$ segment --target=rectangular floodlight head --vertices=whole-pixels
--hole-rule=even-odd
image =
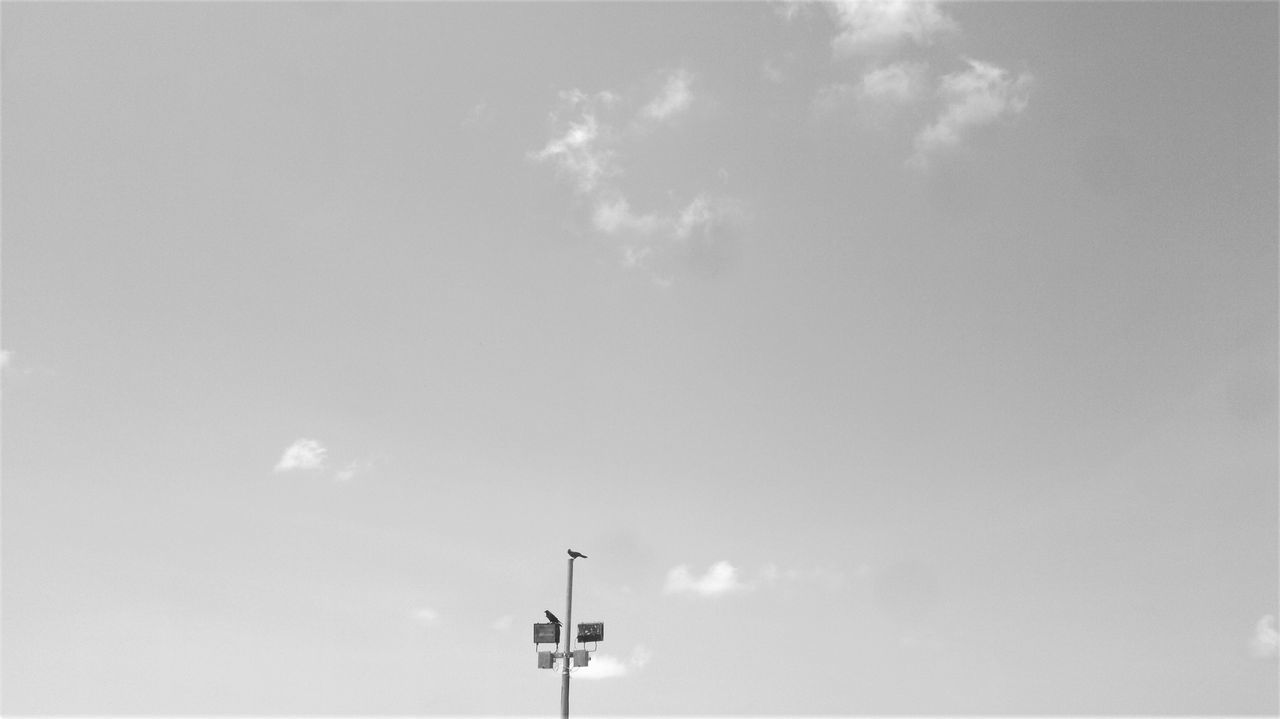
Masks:
[[[560,637],[560,626],[552,623],[534,623],[534,640],[535,644],[549,643],[558,646]]]
[[[593,622],[591,623],[578,623],[577,641],[580,643],[585,642],[603,642],[604,626],[603,622]]]

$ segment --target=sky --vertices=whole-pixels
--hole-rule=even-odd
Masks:
[[[3,272],[2,713],[7,715],[555,715],[561,676],[538,666],[530,625],[564,609],[567,547],[576,549],[573,621],[606,623],[592,662],[571,675],[575,715],[1273,715],[1280,710],[1277,448],[1278,5],[1274,3],[916,3],[4,3],[0,13]]]

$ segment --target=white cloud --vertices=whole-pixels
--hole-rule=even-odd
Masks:
[[[698,233],[705,234],[716,226],[739,217],[740,213],[737,203],[723,198],[713,198],[706,195],[699,195],[682,210],[674,223],[673,234],[676,239],[686,239]]]
[[[643,646],[636,646],[625,661],[611,655],[596,653],[592,653],[588,666],[576,669],[573,674],[574,678],[595,680],[621,677],[641,669],[648,664],[652,657],[651,653]]]
[[[514,622],[514,617],[511,615],[505,615],[494,620],[491,624],[492,628],[497,631],[505,631],[510,629]]]
[[[638,215],[633,213],[625,197],[615,196],[597,202],[592,218],[593,226],[607,234],[617,234],[623,232],[633,232],[643,234],[650,234],[658,230],[664,224],[663,220],[653,214]]]
[[[788,22],[792,21],[804,14],[807,14],[812,4],[809,0],[770,0],[769,4],[777,16]]]
[[[693,98],[691,87],[693,77],[687,70],[679,69],[670,74],[658,96],[642,109],[641,113],[644,117],[659,122],[668,120],[686,110],[692,102]]]
[[[839,32],[832,42],[833,50],[838,57],[857,55],[880,55],[888,53],[907,42],[927,47],[938,36],[958,30],[958,25],[940,10],[935,0],[839,0],[832,5]]]
[[[335,474],[335,478],[339,481],[347,482],[353,479],[357,476],[373,470],[377,465],[376,460],[369,458],[353,460],[348,463],[340,470]]]
[[[305,438],[297,440],[286,449],[281,458],[274,468],[274,472],[281,472],[297,470],[310,470],[323,469],[326,463],[327,455],[327,450],[319,441]]]
[[[439,613],[432,608],[423,606],[416,609],[410,615],[415,622],[424,626],[431,626],[437,624],[440,619]]]
[[[661,285],[669,284],[674,271],[714,272],[728,266],[737,245],[737,227],[729,221],[742,217],[736,201],[700,193],[682,207],[670,201],[650,210],[637,211],[628,200],[620,158],[637,154],[634,146],[651,138],[654,130],[689,109],[694,100],[694,74],[683,68],[664,75],[655,97],[638,109],[630,98],[607,91],[590,95],[577,90],[560,93],[560,107],[552,115],[553,121],[562,124],[559,134],[540,150],[527,154],[531,160],[551,164],[573,181],[576,191],[586,199],[589,227],[595,232],[614,241],[622,267],[647,271]],[[716,168],[723,184],[725,175],[723,168]]]
[[[812,102],[812,111],[814,116],[821,118],[833,115],[844,108],[850,105],[857,94],[857,88],[847,83],[837,82],[822,86],[817,91]]]
[[[591,658],[588,666],[579,668],[573,674],[574,678],[583,679],[604,679],[624,676],[629,672],[626,663],[610,655],[595,653]]]
[[[1250,649],[1254,656],[1260,658],[1274,658],[1280,655],[1280,631],[1277,630],[1276,617],[1272,615],[1264,615],[1256,623],[1253,637],[1250,642]]]
[[[922,167],[927,165],[929,157],[939,152],[957,148],[967,134],[976,128],[1018,115],[1026,109],[1033,82],[1032,76],[1026,71],[1013,78],[1007,70],[985,62],[970,60],[968,69],[941,77],[937,94],[946,101],[946,105],[935,122],[922,130],[915,138],[915,152],[910,163]]]
[[[918,97],[928,66],[923,63],[899,62],[888,65],[874,68],[864,74],[857,87],[857,93],[861,99],[899,104],[910,102]]]
[[[663,593],[672,594],[688,593],[706,597],[719,596],[749,588],[740,581],[738,570],[727,561],[721,561],[712,565],[702,577],[695,577],[687,565],[679,565],[668,572]]]
[[[787,77],[786,73],[773,61],[766,59],[761,66],[761,76],[767,81],[774,84],[781,84],[786,81]]]
[[[485,102],[480,102],[472,107],[464,117],[462,124],[468,127],[478,127],[492,122],[496,112]]]
[[[588,95],[576,89],[560,93],[562,110],[552,116],[557,122],[562,114],[570,114],[574,116],[568,123],[563,135],[550,141],[543,149],[530,155],[535,161],[549,161],[555,164],[558,170],[572,178],[579,193],[590,193],[603,179],[616,175],[619,171],[615,164],[615,153],[607,148],[608,127],[601,125],[597,118],[598,108],[616,103],[618,97],[609,91]]]
[[[792,568],[784,569],[771,562],[760,569],[757,584],[771,587],[782,585],[815,585],[831,589],[837,589],[848,584],[846,576],[841,572],[823,567],[804,569]]]

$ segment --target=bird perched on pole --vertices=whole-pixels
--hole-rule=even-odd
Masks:
[[[544,613],[547,619],[552,623],[558,627],[562,625],[561,621],[549,610],[545,610]]]
[[[567,549],[568,553],[570,557],[575,558],[587,558],[587,555],[581,553],[571,549]]]

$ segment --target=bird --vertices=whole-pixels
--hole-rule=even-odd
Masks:
[[[549,610],[545,610],[544,613],[547,619],[552,623],[557,626],[561,626],[562,624],[560,620]]]
[[[571,549],[567,549],[568,553],[570,557],[575,558],[587,558],[587,555],[581,553]]]

